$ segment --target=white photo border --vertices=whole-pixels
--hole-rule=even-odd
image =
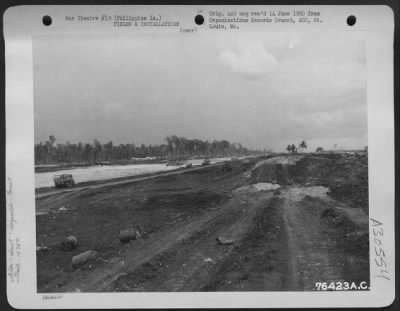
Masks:
[[[35,35],[114,33],[119,32],[134,33],[133,28],[123,29],[105,24],[67,24],[61,20],[67,15],[110,13],[161,14],[178,20],[184,25],[191,25],[197,12],[218,9],[224,10],[228,6],[208,6],[189,5],[185,6],[19,6],[9,8],[4,15],[5,56],[6,60],[6,170],[7,250],[16,247],[18,252],[11,254],[7,251],[7,267],[19,269],[17,274],[7,273],[7,295],[9,303],[16,308],[187,308],[244,308],[259,307],[266,308],[289,307],[295,308],[328,307],[381,307],[390,305],[395,297],[395,211],[394,120],[393,49],[394,27],[394,15],[391,8],[383,5],[373,6],[340,6],[240,6],[241,9],[250,8],[305,10],[311,9],[321,11],[325,21],[322,25],[312,25],[301,29],[296,25],[269,25],[265,31],[314,31],[316,26],[318,31],[364,31],[366,36],[369,169],[369,217],[383,224],[384,235],[379,237],[384,248],[389,280],[376,276],[380,269],[375,263],[377,252],[373,227],[370,221],[370,267],[371,287],[370,291],[326,292],[244,292],[126,293],[71,293],[49,294],[37,293],[34,170],[33,63],[32,41]],[[43,27],[42,20],[43,15],[50,15],[56,21],[52,27]],[[347,15],[357,15],[357,25],[350,29],[345,22]],[[171,29],[155,30],[168,33]],[[248,32],[247,26],[242,29]]]

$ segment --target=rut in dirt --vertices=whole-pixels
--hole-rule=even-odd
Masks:
[[[223,262],[230,254],[235,247],[231,245],[219,245],[216,241],[216,237],[222,237],[234,241],[234,245],[238,244],[251,228],[263,208],[267,206],[272,194],[266,194],[251,196],[244,194],[238,194],[233,197],[224,213],[215,218],[200,230],[196,231],[192,235],[133,271],[122,276],[104,290],[109,291],[159,291],[163,292],[180,291],[197,291],[213,277],[219,262]]]
[[[283,216],[288,238],[288,251],[290,255],[289,275],[290,279],[288,290],[302,290],[307,291],[316,290],[316,282],[360,282],[365,281],[369,283],[369,273],[368,248],[358,248],[355,243],[352,247],[352,242],[348,238],[350,233],[360,233],[365,236],[369,233],[367,226],[356,227],[352,221],[344,213],[341,225],[336,223],[327,215],[327,211],[336,211],[335,207],[329,208],[327,202],[315,197],[305,196],[300,200],[293,200],[290,190],[282,195],[284,197],[281,203],[284,212]]]
[[[219,291],[304,291],[315,290],[315,282],[344,281],[369,281],[368,217],[365,202],[365,162],[335,155],[317,156],[296,155],[271,158],[238,165],[229,173],[224,173],[213,167],[178,175],[158,177],[141,183],[99,190],[95,189],[57,196],[56,200],[42,199],[40,210],[46,214],[39,215],[40,238],[49,243],[55,243],[64,230],[79,230],[80,236],[97,237],[84,240],[81,246],[98,250],[101,255],[100,261],[90,263],[81,269],[73,270],[67,267],[68,261],[64,254],[55,249],[38,257],[41,270],[47,274],[39,274],[40,291],[124,292]],[[127,245],[120,245],[115,238],[121,225],[134,222],[143,225],[148,235]],[[218,245],[216,237],[232,240],[233,245]],[[67,211],[60,213],[55,210],[68,200]],[[104,229],[101,224],[107,225],[108,234],[102,235]],[[49,272],[43,269],[46,263],[51,263]],[[53,267],[52,257],[58,266]],[[66,222],[72,217],[76,222]],[[350,172],[349,165],[355,166]]]
[[[275,192],[274,197],[251,231],[225,261],[221,263],[214,277],[202,290],[213,291],[304,291],[316,290],[316,282],[369,282],[369,264],[368,219],[365,206],[354,205],[354,202],[363,202],[362,192],[357,199],[337,201],[329,195],[328,181],[322,170],[318,173],[321,178],[314,172],[320,166],[313,163],[315,167],[290,165],[279,163],[270,163],[266,160],[266,165],[258,165],[252,177],[254,182],[280,182],[286,186]],[[325,163],[326,158],[321,166],[331,167]],[[310,164],[307,159],[300,164]],[[308,169],[313,174],[305,174]],[[339,170],[336,175],[343,174]]]

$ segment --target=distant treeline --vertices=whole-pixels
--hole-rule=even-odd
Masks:
[[[166,143],[158,145],[148,145],[142,144],[138,146],[133,143],[114,145],[112,141],[104,144],[95,139],[92,144],[86,143],[73,143],[67,142],[63,144],[57,143],[55,138],[52,134],[47,141],[35,145],[35,164],[71,163],[84,162],[92,163],[102,161],[129,160],[133,158],[138,158],[153,157],[158,158],[206,156],[208,157],[223,156],[241,156],[253,154],[261,154],[267,152],[264,150],[251,150],[242,146],[240,143],[231,143],[226,140],[215,140],[211,142],[198,139],[188,139],[184,137],[170,136],[165,138]]]

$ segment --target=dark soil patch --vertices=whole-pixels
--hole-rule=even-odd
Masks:
[[[339,201],[345,201],[350,203],[349,205],[353,207],[363,207],[365,211],[368,206],[368,180],[360,180],[356,182],[354,181],[350,181],[339,183],[334,183],[329,186],[330,192],[330,196],[335,199]]]
[[[51,248],[50,252],[37,252],[37,265],[38,277],[37,282],[39,291],[57,291],[59,288],[47,288],[46,284],[58,279],[60,288],[74,278],[75,273],[91,272],[102,265],[107,264],[107,260],[123,256],[125,248],[130,246],[121,244],[119,240],[119,234],[121,230],[139,226],[145,233],[140,240],[131,242],[135,244],[145,242],[149,235],[168,227],[178,225],[209,210],[216,209],[229,198],[227,187],[234,187],[229,180],[235,176],[232,172],[217,180],[214,174],[198,175],[190,172],[177,176],[172,176],[133,184],[81,191],[74,193],[56,195],[52,197],[37,201],[37,209],[45,208],[49,210],[48,214],[37,215],[36,219],[37,233],[37,245],[43,245]],[[98,252],[102,260],[95,261],[84,265],[78,269],[73,269],[71,265],[71,257],[87,250],[94,250]],[[66,237],[74,234],[78,239],[78,248],[70,252],[60,250],[61,241]],[[219,167],[211,167],[206,170],[217,171]],[[208,187],[217,190],[211,192]],[[66,210],[59,210],[62,206]]]
[[[274,164],[266,164],[262,165],[255,169],[252,173],[251,183],[277,183],[283,186],[287,185],[291,183],[288,165],[278,164]]]
[[[267,206],[261,209],[253,228],[240,243],[236,245],[230,256],[224,261],[217,266],[213,277],[201,290],[206,291],[278,291],[285,287],[285,277],[287,269],[287,256],[286,252],[287,248],[280,243],[286,240],[284,227],[282,219],[282,211],[279,207],[281,199],[274,197]]]
[[[327,231],[325,232],[333,236],[336,243],[342,247],[347,253],[361,256],[368,259],[369,253],[369,239],[368,226],[358,225],[347,216],[345,212],[334,207],[329,207],[322,211],[321,215],[321,219],[327,223]]]
[[[298,161],[295,165],[289,166],[289,175],[296,183],[326,186],[330,188],[329,195],[339,201],[345,202],[354,207],[362,207],[368,214],[368,157],[367,153],[357,153],[353,154],[337,153],[329,154],[316,154],[308,155]]]

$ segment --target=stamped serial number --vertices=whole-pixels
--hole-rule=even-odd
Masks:
[[[316,282],[315,285],[315,289],[318,291],[330,291],[328,290],[335,291],[358,290],[369,290],[369,286],[367,282],[366,281],[356,282],[343,282],[339,281],[337,282]]]

